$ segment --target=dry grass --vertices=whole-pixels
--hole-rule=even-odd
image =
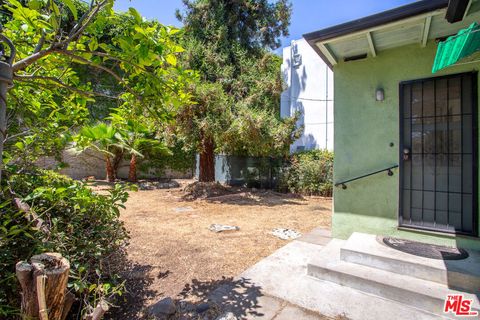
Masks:
[[[223,193],[215,193],[212,198],[203,198],[195,200],[181,188],[132,192],[121,217],[130,233],[131,240],[127,256],[134,266],[127,275],[130,280],[128,302],[123,314],[129,318],[138,317],[138,312],[146,306],[168,296],[185,300],[201,300],[203,296],[188,294],[192,283],[204,283],[212,289],[224,279],[235,276],[287,243],[269,234],[272,229],[280,227],[293,229],[305,233],[319,226],[330,227],[331,211],[331,200],[319,197],[310,197],[306,198],[267,191],[254,191],[246,189],[228,189]],[[215,223],[239,226],[241,231],[223,233],[215,233],[208,230],[208,226]],[[210,288],[206,288],[203,295],[207,294]],[[189,181],[180,181],[183,186]],[[178,212],[179,207],[185,211]]]

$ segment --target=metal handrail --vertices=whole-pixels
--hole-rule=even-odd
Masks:
[[[342,189],[347,189],[346,183],[347,183],[364,178],[370,176],[387,171],[389,176],[393,176],[393,172],[392,169],[397,168],[400,166],[397,164],[384,169],[383,169],[373,172],[366,174],[353,178],[339,182],[335,183],[335,187],[342,186]]]

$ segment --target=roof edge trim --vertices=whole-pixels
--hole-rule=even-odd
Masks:
[[[449,0],[423,0],[372,15],[330,27],[303,35],[304,38],[312,45],[317,42],[325,41],[330,39],[379,26],[429,12],[448,7]]]

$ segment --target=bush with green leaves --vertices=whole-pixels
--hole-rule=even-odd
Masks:
[[[284,169],[280,180],[280,184],[279,188],[285,191],[309,195],[332,196],[333,188],[333,163],[334,153],[327,150],[311,150],[292,154],[290,161],[290,165]]]
[[[172,136],[169,139],[168,149],[170,152],[166,154],[164,150],[151,148],[143,152],[144,158],[141,159],[139,168],[140,170],[140,176],[147,176],[148,173],[153,173],[157,176],[164,176],[168,170],[176,171],[185,174],[194,171],[195,165],[195,150],[185,146],[185,142]]]
[[[76,181],[52,171],[38,170],[24,174],[8,174],[3,189],[3,197],[0,193],[0,317],[11,318],[18,310],[20,301],[19,290],[15,274],[15,263],[22,260],[28,260],[32,255],[44,252],[59,252],[70,261],[71,267],[68,289],[77,296],[77,303],[72,312],[85,315],[101,298],[108,300],[122,294],[123,284],[118,275],[119,271],[117,262],[124,258],[124,250],[128,242],[128,233],[119,217],[120,211],[128,197],[126,185],[117,184],[111,189],[101,194],[96,193],[84,183]],[[15,197],[30,206],[30,212],[20,212],[14,204]]]

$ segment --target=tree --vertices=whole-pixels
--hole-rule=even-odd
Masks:
[[[122,149],[124,148],[120,134],[117,131],[113,126],[104,123],[100,123],[93,126],[84,126],[80,131],[77,137],[78,146],[83,150],[88,148],[92,148],[101,153],[104,157],[106,165],[106,180],[109,182],[114,182],[116,178],[115,172],[112,161],[112,157],[114,156],[112,148],[118,147]]]
[[[157,22],[144,20],[133,7],[126,14],[117,14],[112,9],[114,0],[92,0],[89,4],[78,0],[62,0],[28,1],[27,5],[15,0],[7,0],[4,9],[12,13],[2,32],[16,45],[17,53],[13,66],[15,86],[8,93],[8,118],[12,119],[1,142],[6,141],[3,163],[31,165],[42,155],[60,155],[60,151],[71,141],[71,131],[90,121],[87,105],[99,97],[117,101],[117,105],[130,104],[135,100],[143,112],[160,123],[171,116],[171,112],[181,103],[190,97],[183,90],[191,74],[177,67],[177,55],[184,50],[177,44],[176,35],[180,30],[165,27]],[[113,81],[122,89],[119,93],[104,87],[97,88],[80,76],[78,70],[81,66],[96,70]]]
[[[233,92],[237,93],[237,102],[234,110],[235,114],[229,127],[222,136],[223,153],[257,157],[283,157],[289,154],[290,145],[301,136],[302,127],[297,128],[298,114],[284,119],[280,118],[279,106],[280,96],[283,89],[279,71],[282,62],[281,58],[265,50],[260,57],[251,57],[244,51],[239,51],[236,56],[242,66],[242,71],[232,84]]]
[[[291,13],[291,5],[288,0],[271,1],[267,0],[243,0],[239,1],[223,0],[183,0],[184,12],[177,10],[177,18],[183,22],[187,33],[195,39],[202,41],[224,44],[237,45],[249,51],[253,51],[264,48],[277,49],[281,44],[278,38],[282,36],[287,36]],[[225,53],[232,49],[224,47]]]
[[[214,151],[223,151],[235,153],[240,150],[241,154],[255,154],[256,152],[245,150],[255,145],[256,151],[272,143],[261,140],[247,141],[258,130],[272,130],[267,135],[272,136],[279,135],[278,128],[281,128],[281,143],[288,143],[295,134],[295,127],[283,123],[292,121],[280,119],[278,110],[280,95],[282,89],[280,77],[280,60],[268,51],[279,47],[278,37],[287,35],[291,12],[291,6],[287,0],[272,1],[264,0],[242,0],[238,1],[220,0],[183,0],[185,7],[183,12],[177,10],[177,17],[184,23],[185,37],[182,44],[186,51],[182,61],[185,67],[198,71],[200,85],[204,87],[193,94],[193,98],[200,106],[204,104],[204,95],[198,92],[205,92],[205,82],[215,84],[215,90],[229,97],[226,101],[219,101],[226,112],[213,107],[214,118],[209,112],[198,112],[198,121],[178,121],[179,132],[192,133],[191,126],[198,123],[196,139],[200,150],[200,181],[214,181]],[[257,122],[251,122],[252,126],[245,127],[251,130],[248,134],[238,135],[238,123],[253,117],[247,113],[253,113],[267,110],[259,119],[266,119],[265,123],[280,126],[271,128]],[[184,120],[187,115],[191,114],[191,106],[187,106],[179,111],[179,116]],[[208,135],[201,135],[204,126],[216,131]],[[210,100],[209,106],[218,104]],[[267,152],[271,152],[273,148],[266,148]]]
[[[215,151],[218,147],[216,143],[221,140],[222,132],[230,125],[232,116],[231,112],[232,102],[230,98],[225,94],[222,88],[219,84],[205,82],[196,84],[193,88],[193,100],[197,103],[184,105],[179,112],[177,118],[175,125],[180,133],[186,138],[185,140],[189,142],[189,146],[198,152],[200,160],[199,167],[199,181],[215,181]]]
[[[131,110],[127,110],[123,108],[116,108],[113,113],[110,114],[109,119],[112,123],[112,125],[117,131],[121,140],[121,150],[131,155],[130,156],[129,170],[128,177],[128,181],[133,182],[137,182],[137,171],[138,157],[144,158],[144,152],[153,153],[157,155],[170,155],[171,153],[164,143],[158,137],[154,124],[150,123],[146,118],[140,115],[132,114]]]
[[[13,267],[17,261],[29,259],[32,254],[56,251],[60,252],[71,261],[71,275],[69,281],[69,291],[76,295],[75,311],[69,318],[89,318],[94,307],[100,301],[118,296],[123,292],[115,262],[119,262],[127,242],[128,234],[119,218],[120,211],[129,196],[123,185],[117,184],[104,195],[97,194],[81,182],[75,181],[49,171],[35,170],[36,159],[45,155],[55,155],[61,161],[61,152],[72,140],[79,128],[92,122],[89,107],[99,98],[110,101],[113,106],[134,106],[138,112],[159,125],[169,121],[179,104],[189,100],[189,95],[184,90],[191,76],[191,72],[182,70],[177,64],[177,57],[183,50],[177,43],[179,30],[166,27],[154,21],[145,21],[133,8],[123,15],[112,11],[113,0],[92,0],[87,3],[82,0],[2,0],[0,6],[3,28],[0,32],[0,38],[7,37],[16,45],[17,54],[13,62],[14,86],[8,91],[6,117],[8,124],[0,123],[0,143],[6,142],[4,152],[0,152],[0,164],[7,164],[7,174],[0,184],[0,225],[0,256],[0,273],[5,276],[0,287],[0,317],[12,318],[20,316],[17,310],[19,300]],[[106,127],[90,136],[100,138],[98,146],[107,156],[112,144],[112,128]],[[8,46],[1,55],[0,59],[14,56]],[[98,81],[89,81],[92,73]]]

